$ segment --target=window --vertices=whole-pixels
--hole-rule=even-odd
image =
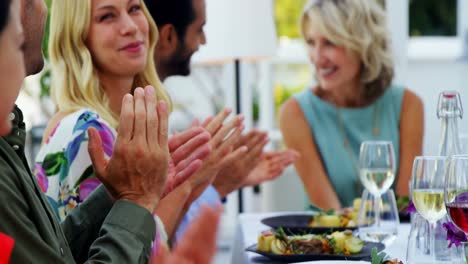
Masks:
[[[438,36],[453,37],[457,36],[457,0],[410,0],[409,7],[409,33],[411,37],[420,36]]]
[[[403,39],[404,37],[408,38],[408,58],[411,60],[435,60],[452,61],[457,60],[462,56],[464,47],[463,38],[464,33],[468,28],[468,1],[464,0],[410,0],[409,2],[400,0],[398,5],[405,3],[408,15],[406,23],[408,31],[406,36],[399,36]],[[394,10],[393,17],[398,17],[402,14],[397,14],[398,10]]]

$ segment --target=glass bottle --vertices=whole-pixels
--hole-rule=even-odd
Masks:
[[[458,119],[463,118],[463,109],[459,93],[455,91],[444,91],[440,93],[437,110],[437,116],[441,121],[441,135],[439,145],[439,155],[449,157],[453,155],[461,154],[461,151],[458,132]],[[446,236],[446,231],[443,227],[443,223],[450,221],[446,215],[445,217],[438,221],[435,236],[435,256],[437,261],[449,261],[452,263],[459,261],[460,255],[456,247],[448,248],[447,249],[448,243]]]
[[[429,226],[428,222],[416,212],[411,215],[411,227],[407,255],[407,263],[411,264],[422,263],[461,263],[461,255],[458,248],[453,247],[448,250],[448,242],[446,238],[446,232],[442,224],[448,221],[447,216],[438,221],[434,236],[435,245],[434,252],[435,259],[430,259],[426,258],[430,255],[430,249]],[[461,152],[458,134],[458,119],[463,117],[463,110],[460,98],[459,93],[455,91],[443,91],[439,96],[437,111],[437,116],[441,121],[441,133],[439,145],[439,156],[450,156],[458,154]],[[413,189],[410,184],[410,191]]]
[[[463,117],[463,110],[459,93],[455,91],[444,91],[439,95],[439,99],[437,111],[437,116],[441,121],[442,125],[441,130],[441,135],[439,145],[439,156],[450,156],[454,155],[461,154],[458,131],[458,119]]]

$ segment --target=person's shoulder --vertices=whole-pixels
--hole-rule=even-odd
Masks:
[[[298,114],[302,114],[302,110],[295,96],[291,97],[283,103],[280,107],[279,112],[279,116],[280,120],[285,118],[286,119],[297,117]]]
[[[418,108],[422,109],[423,107],[423,102],[421,98],[415,93],[409,89],[407,88],[405,88],[403,92],[403,107],[405,108],[409,107],[414,108]]]
[[[48,143],[49,139],[58,133],[59,134],[63,133],[64,130],[68,130],[66,128],[71,125],[75,123],[76,123],[77,118],[81,113],[85,111],[83,108],[82,110],[74,111],[67,111],[69,112],[61,111],[56,113],[49,121],[43,135],[43,143]]]
[[[423,102],[421,98],[414,92],[410,89],[403,86],[399,85],[392,84],[386,91],[383,97],[387,99],[382,99],[385,100],[397,100],[403,108],[407,108],[408,106],[413,107],[418,107],[422,108],[423,106]]]

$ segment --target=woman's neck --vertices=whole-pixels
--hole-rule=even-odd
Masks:
[[[361,107],[366,105],[366,101],[362,96],[360,84],[351,85],[344,87],[340,87],[340,89],[336,89],[329,91],[322,89],[319,85],[316,89],[316,94],[321,98],[326,101],[339,107],[344,107],[348,108]]]
[[[134,77],[122,76],[110,75],[100,73],[99,78],[104,91],[109,99],[109,106],[112,111],[120,115],[122,100],[125,94],[133,92],[132,91],[134,81]]]

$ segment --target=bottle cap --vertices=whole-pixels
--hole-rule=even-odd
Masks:
[[[438,103],[437,112],[437,116],[438,118],[445,117],[458,117],[462,118],[463,116],[463,110],[460,95],[457,91],[444,91],[440,93]]]

